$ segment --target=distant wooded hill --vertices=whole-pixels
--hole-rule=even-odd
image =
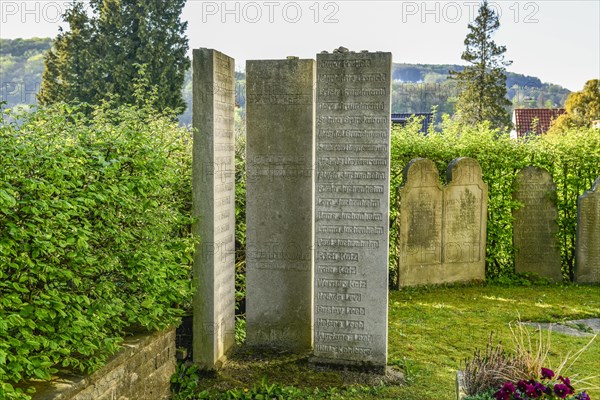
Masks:
[[[439,116],[443,113],[452,114],[457,91],[453,83],[447,80],[449,70],[460,70],[464,67],[457,65],[442,65],[393,63],[392,109],[394,113],[413,113],[429,112],[433,106],[437,107]],[[51,46],[52,38],[34,38],[32,39],[0,39],[0,101],[6,101],[9,108],[22,104],[33,104],[40,86],[44,54]],[[507,77],[508,96],[516,108],[559,108],[563,106],[570,91],[558,85],[542,82],[536,77],[508,72]],[[245,107],[245,74],[239,71],[236,75],[237,90],[236,101],[239,107],[237,111],[238,118],[243,118]],[[183,91],[188,108],[180,117],[180,121],[185,124],[191,124],[191,72],[187,73]]]

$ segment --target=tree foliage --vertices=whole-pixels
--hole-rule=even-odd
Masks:
[[[499,46],[492,39],[492,35],[500,26],[498,14],[489,6],[488,1],[484,0],[473,23],[468,25],[470,31],[467,35],[464,42],[466,49],[460,58],[469,63],[461,72],[451,71],[451,77],[457,84],[459,92],[457,99],[456,110],[458,119],[467,125],[488,121],[495,127],[502,128],[510,127],[511,123],[508,108],[511,104],[507,96],[505,67],[513,62],[504,60],[505,46]]]
[[[558,117],[552,126],[552,131],[567,129],[571,127],[582,127],[586,128],[591,126],[593,122],[600,119],[600,79],[593,79],[586,82],[582,91],[570,93],[565,104],[566,113]]]
[[[80,1],[74,2],[62,18],[71,28],[67,31],[61,30],[45,60],[45,69],[38,98],[41,104],[76,101],[97,104],[110,97],[118,98],[120,104],[134,104],[135,99],[133,83],[142,67],[150,85],[159,88],[154,107],[160,110],[170,109],[182,112],[186,106],[181,93],[185,71],[191,66],[186,54],[189,45],[184,33],[188,23],[180,21],[180,15],[186,0],[143,1],[129,0],[92,0],[86,6]]]

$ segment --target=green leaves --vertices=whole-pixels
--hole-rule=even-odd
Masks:
[[[58,367],[87,372],[99,367],[108,356],[116,351],[124,331],[130,326],[159,329],[176,322],[181,311],[177,307],[190,298],[190,262],[193,242],[189,233],[191,196],[191,152],[188,131],[177,127],[170,119],[144,109],[123,107],[115,110],[96,108],[91,118],[83,117],[79,106],[58,105],[50,108],[42,108],[30,114],[8,116],[22,121],[20,125],[2,124],[0,128],[0,287],[0,382],[15,382],[30,378],[48,379]]]

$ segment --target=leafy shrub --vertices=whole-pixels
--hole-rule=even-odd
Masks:
[[[190,234],[191,184],[191,142],[189,132],[176,126],[170,118],[159,115],[147,108],[123,107],[116,109],[101,106],[88,118],[78,106],[58,105],[51,108],[43,108],[26,115],[5,114],[0,127],[0,380],[4,393],[15,393],[10,383],[33,378],[47,379],[60,368],[89,372],[100,366],[117,349],[125,330],[156,330],[175,323],[181,313],[178,307],[190,297],[190,264],[193,241]]]
[[[246,143],[245,136],[241,135],[236,135],[235,144],[235,168],[236,172],[235,189],[235,214],[236,218],[235,245],[236,256],[235,261],[235,289],[236,315],[245,316],[245,289],[246,267],[246,156]]]
[[[396,224],[398,191],[403,183],[402,169],[414,158],[423,157],[432,160],[438,168],[441,182],[449,163],[456,157],[471,157],[477,159],[483,170],[483,179],[489,188],[486,261],[486,275],[488,279],[512,275],[514,270],[514,250],[512,242],[512,230],[513,212],[519,205],[512,197],[514,181],[517,173],[526,166],[536,166],[548,169],[557,185],[559,238],[561,248],[563,271],[566,278],[573,277],[577,197],[590,188],[600,173],[600,130],[588,129],[567,131],[559,134],[539,136],[517,141],[510,139],[509,134],[501,134],[485,124],[459,129],[458,125],[446,117],[443,122],[441,132],[435,132],[432,127],[425,137],[420,131],[421,123],[416,119],[404,127],[394,127],[392,134],[391,159],[390,239],[391,271],[397,271],[397,245]]]

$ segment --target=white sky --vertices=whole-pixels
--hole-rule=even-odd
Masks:
[[[188,0],[182,18],[189,22],[188,33],[190,48],[208,47],[217,49],[235,58],[238,70],[243,70],[246,59],[277,59],[292,55],[304,58],[315,58],[315,53],[343,46],[351,50],[392,51],[394,62],[432,64],[462,64],[460,56],[464,48],[463,41],[468,31],[467,25],[476,13],[478,2],[474,0],[444,1],[375,1],[359,0],[327,1],[323,0],[277,1],[218,1]],[[600,0],[571,1],[567,0],[523,1],[489,1],[501,14],[501,26],[494,38],[496,43],[507,46],[506,58],[514,62],[509,71],[540,77],[541,81],[559,84],[571,90],[580,90],[588,79],[600,78]],[[61,23],[59,15],[69,5],[69,0],[0,0],[0,38],[54,37]]]

